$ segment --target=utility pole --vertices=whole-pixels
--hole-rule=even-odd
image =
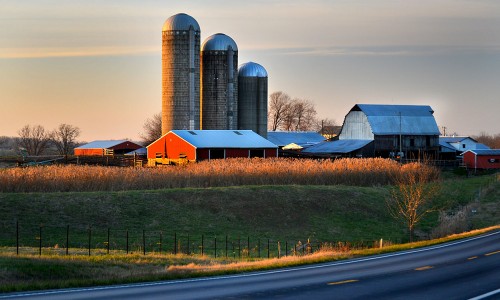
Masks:
[[[402,149],[402,121],[401,112],[399,112],[400,129],[399,131],[400,133],[399,146],[400,144],[399,150],[400,162],[402,162],[402,154],[403,156]]]

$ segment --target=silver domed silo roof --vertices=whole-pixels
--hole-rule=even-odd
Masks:
[[[205,40],[201,48],[201,51],[227,51],[230,47],[234,51],[238,51],[237,45],[234,40],[230,37],[222,33],[216,33]]]
[[[265,68],[259,64],[252,62],[246,62],[248,63],[240,64],[238,72],[238,76],[243,77],[268,77],[268,74]]]
[[[165,22],[163,26],[162,31],[173,31],[177,30],[182,31],[186,31],[190,29],[192,26],[194,31],[200,31],[200,27],[197,21],[192,17],[184,13],[179,13],[168,18]]]

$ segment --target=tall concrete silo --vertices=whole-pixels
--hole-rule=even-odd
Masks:
[[[252,130],[267,139],[268,84],[268,75],[266,69],[259,64],[253,62],[249,62],[244,64],[240,65],[238,72],[238,129],[243,129]]]
[[[222,33],[217,33],[207,38],[204,42],[201,48],[201,129],[206,130],[233,130],[237,129],[238,121],[238,88],[237,83],[238,61],[238,49],[236,44],[232,38]]]
[[[187,14],[179,13],[167,19],[164,24],[162,30],[162,135],[173,129],[190,130],[199,130],[200,110],[200,27],[196,20]]]

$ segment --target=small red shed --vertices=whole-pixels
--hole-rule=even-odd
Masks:
[[[181,161],[195,161],[236,157],[277,157],[277,146],[251,130],[172,130],[154,142],[147,146],[147,150],[148,164],[151,165],[175,163]]]
[[[127,140],[97,140],[81,146],[74,148],[74,156],[101,156],[108,155],[123,154],[142,148],[142,146]]]
[[[468,169],[500,169],[500,149],[477,149],[475,150],[469,150],[463,153],[463,160]]]

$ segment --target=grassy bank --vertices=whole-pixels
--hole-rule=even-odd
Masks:
[[[247,261],[239,261],[223,258],[215,259],[204,256],[170,255],[110,255],[85,257],[87,256],[45,256],[23,255],[17,256],[10,254],[0,253],[0,292],[7,292],[40,289],[76,287],[172,279],[228,274],[302,265],[305,264],[316,263],[403,250],[426,246],[481,234],[490,231],[500,229],[500,225],[489,228],[451,236],[440,239],[401,245],[394,245],[382,248],[361,250],[341,249],[328,247],[314,254],[310,255]]]
[[[233,239],[239,237],[246,240],[248,236],[254,243],[259,238],[263,239],[304,241],[308,239],[326,241],[376,239],[402,239],[402,233],[397,224],[387,213],[384,200],[388,193],[387,188],[334,186],[242,186],[236,187],[197,189],[176,189],[141,191],[66,193],[0,193],[0,223],[4,229],[0,234],[2,245],[15,245],[15,221],[19,220],[22,245],[37,246],[39,242],[35,238],[39,233],[39,225],[43,224],[44,248],[65,245],[66,226],[70,225],[72,239],[86,247],[88,226],[92,224],[93,247],[106,240],[106,230],[111,227],[111,239],[124,250],[125,231],[129,229],[129,236],[140,244],[143,229],[153,242],[158,240],[160,230],[164,238],[164,249],[172,249],[172,241],[174,233],[186,243],[186,235],[190,233],[190,241],[199,243],[202,234],[208,239],[229,237]]]
[[[42,225],[42,246],[45,250],[66,247],[66,230],[69,225],[70,248],[88,248],[88,228],[92,228],[91,249],[106,249],[108,227],[110,231],[110,248],[125,250],[125,231],[129,232],[130,251],[143,252],[142,235],[145,231],[147,252],[159,252],[159,241],[161,232],[163,251],[173,251],[175,234],[179,252],[187,252],[188,234],[190,252],[200,252],[201,235],[209,245],[216,236],[219,244],[227,235],[232,244],[239,238],[245,248],[249,238],[254,250],[258,239],[292,243],[310,241],[372,241],[382,238],[396,242],[404,241],[407,237],[404,228],[388,214],[385,201],[390,195],[390,187],[314,186],[246,186],[207,188],[191,188],[137,191],[102,192],[30,193],[0,193],[0,246],[16,246],[16,219],[19,223],[20,246],[39,247],[39,230]],[[452,214],[464,209],[477,211],[462,221],[463,230],[489,226],[500,223],[500,216],[498,212],[500,184],[494,175],[470,178],[454,177],[445,179],[438,199]],[[439,224],[439,214],[435,212],[427,217],[418,227],[420,237],[427,237]]]

